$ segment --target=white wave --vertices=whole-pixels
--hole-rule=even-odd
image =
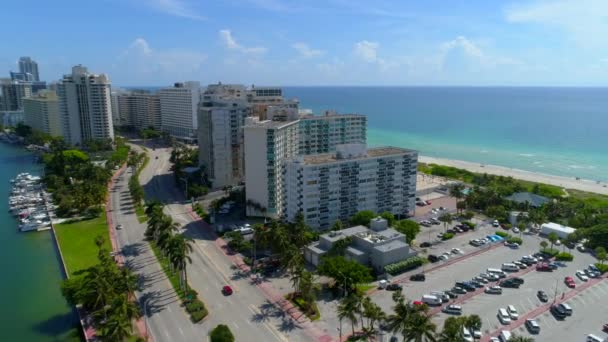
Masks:
[[[481,150],[480,153],[485,153],[483,154],[488,153],[490,152],[487,150]]]
[[[573,169],[596,169],[596,167],[591,165],[585,165],[571,164],[573,165],[569,165],[566,167]]]
[[[535,155],[536,154],[522,153],[520,154],[519,155],[519,156],[528,157],[534,157]]]

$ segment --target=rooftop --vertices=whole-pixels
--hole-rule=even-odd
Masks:
[[[322,235],[322,237],[328,240],[333,243],[337,241],[346,237],[355,235],[359,233],[367,232],[368,228],[364,226],[356,226],[348,228],[338,231],[333,231]]]
[[[409,247],[406,243],[400,240],[394,240],[387,243],[375,246],[374,245],[374,249],[375,249],[382,252],[386,252],[392,250],[399,249],[405,247]]]
[[[372,148],[367,149],[367,154],[350,158],[338,158],[336,154],[331,153],[327,154],[307,155],[301,158],[303,164],[322,164],[345,161],[346,160],[362,160],[395,155],[415,153],[415,151],[413,150],[397,147],[388,146],[384,147],[380,147]]]
[[[250,120],[246,122],[245,128],[263,128],[267,129],[272,128],[281,128],[289,126],[294,124],[298,122],[296,121],[279,121],[265,120],[261,121],[257,120]]]
[[[550,199],[533,193],[527,192],[519,192],[511,195],[505,198],[510,201],[515,202],[520,204],[529,203],[530,206],[535,207],[539,207],[550,201]]]

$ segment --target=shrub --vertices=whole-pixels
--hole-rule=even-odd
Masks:
[[[205,318],[208,314],[208,313],[206,309],[202,309],[204,310],[197,311],[190,314],[191,316],[191,320],[195,323],[200,321]]]
[[[540,250],[540,252],[551,256],[552,257],[554,257],[559,254],[559,250],[555,249],[548,248],[544,248]]]
[[[469,221],[466,221],[462,222],[462,223],[472,229],[474,229],[476,226],[476,224]]]
[[[424,259],[420,257],[412,257],[397,263],[391,264],[384,267],[385,272],[389,274],[394,275],[416,268],[424,264]]]
[[[448,240],[454,237],[454,233],[444,233],[442,236],[442,240]]]
[[[523,240],[519,237],[511,236],[506,240],[510,243],[515,243],[519,245],[521,245],[523,244]]]
[[[496,230],[495,235],[497,235],[506,239],[507,238],[511,236],[507,233],[502,231],[497,231]]]
[[[574,257],[572,254],[565,252],[564,252],[557,254],[556,259],[556,260],[563,261],[571,261],[575,258]]]
[[[599,270],[602,274],[608,272],[608,264],[604,264],[596,263],[595,265]]]
[[[234,342],[235,339],[228,326],[223,324],[220,324],[213,329],[210,334],[210,341],[213,342]]]
[[[205,309],[204,303],[198,299],[194,299],[186,304],[186,310],[190,313],[196,312]]]

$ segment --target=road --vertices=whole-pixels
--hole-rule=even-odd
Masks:
[[[228,324],[237,340],[246,341],[310,341],[311,339],[291,318],[268,301],[262,292],[253,284],[248,276],[235,269],[230,260],[215,244],[213,233],[206,229],[190,215],[189,206],[183,204],[183,193],[176,188],[169,160],[170,148],[156,148],[155,150],[147,149],[151,160],[140,176],[140,181],[145,190],[146,197],[159,199],[166,204],[165,209],[181,226],[183,234],[194,239],[194,250],[191,254],[192,262],[188,267],[188,279],[192,287],[197,291],[209,310],[210,316],[197,326],[202,328],[203,332],[202,336],[218,324]],[[232,296],[223,296],[220,289],[225,285],[230,285],[235,292]]]

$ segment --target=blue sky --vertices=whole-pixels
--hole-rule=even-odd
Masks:
[[[48,81],[58,79],[75,64],[85,64],[92,72],[109,74],[114,85],[165,85],[182,80],[198,80],[204,83],[225,82],[266,85],[505,85],[606,86],[608,80],[608,0],[373,0],[218,0],[214,1],[192,0],[34,0],[25,2],[5,1],[0,6],[0,18],[5,32],[0,55],[0,72],[15,70],[17,57],[28,54],[38,61],[42,78]]]

